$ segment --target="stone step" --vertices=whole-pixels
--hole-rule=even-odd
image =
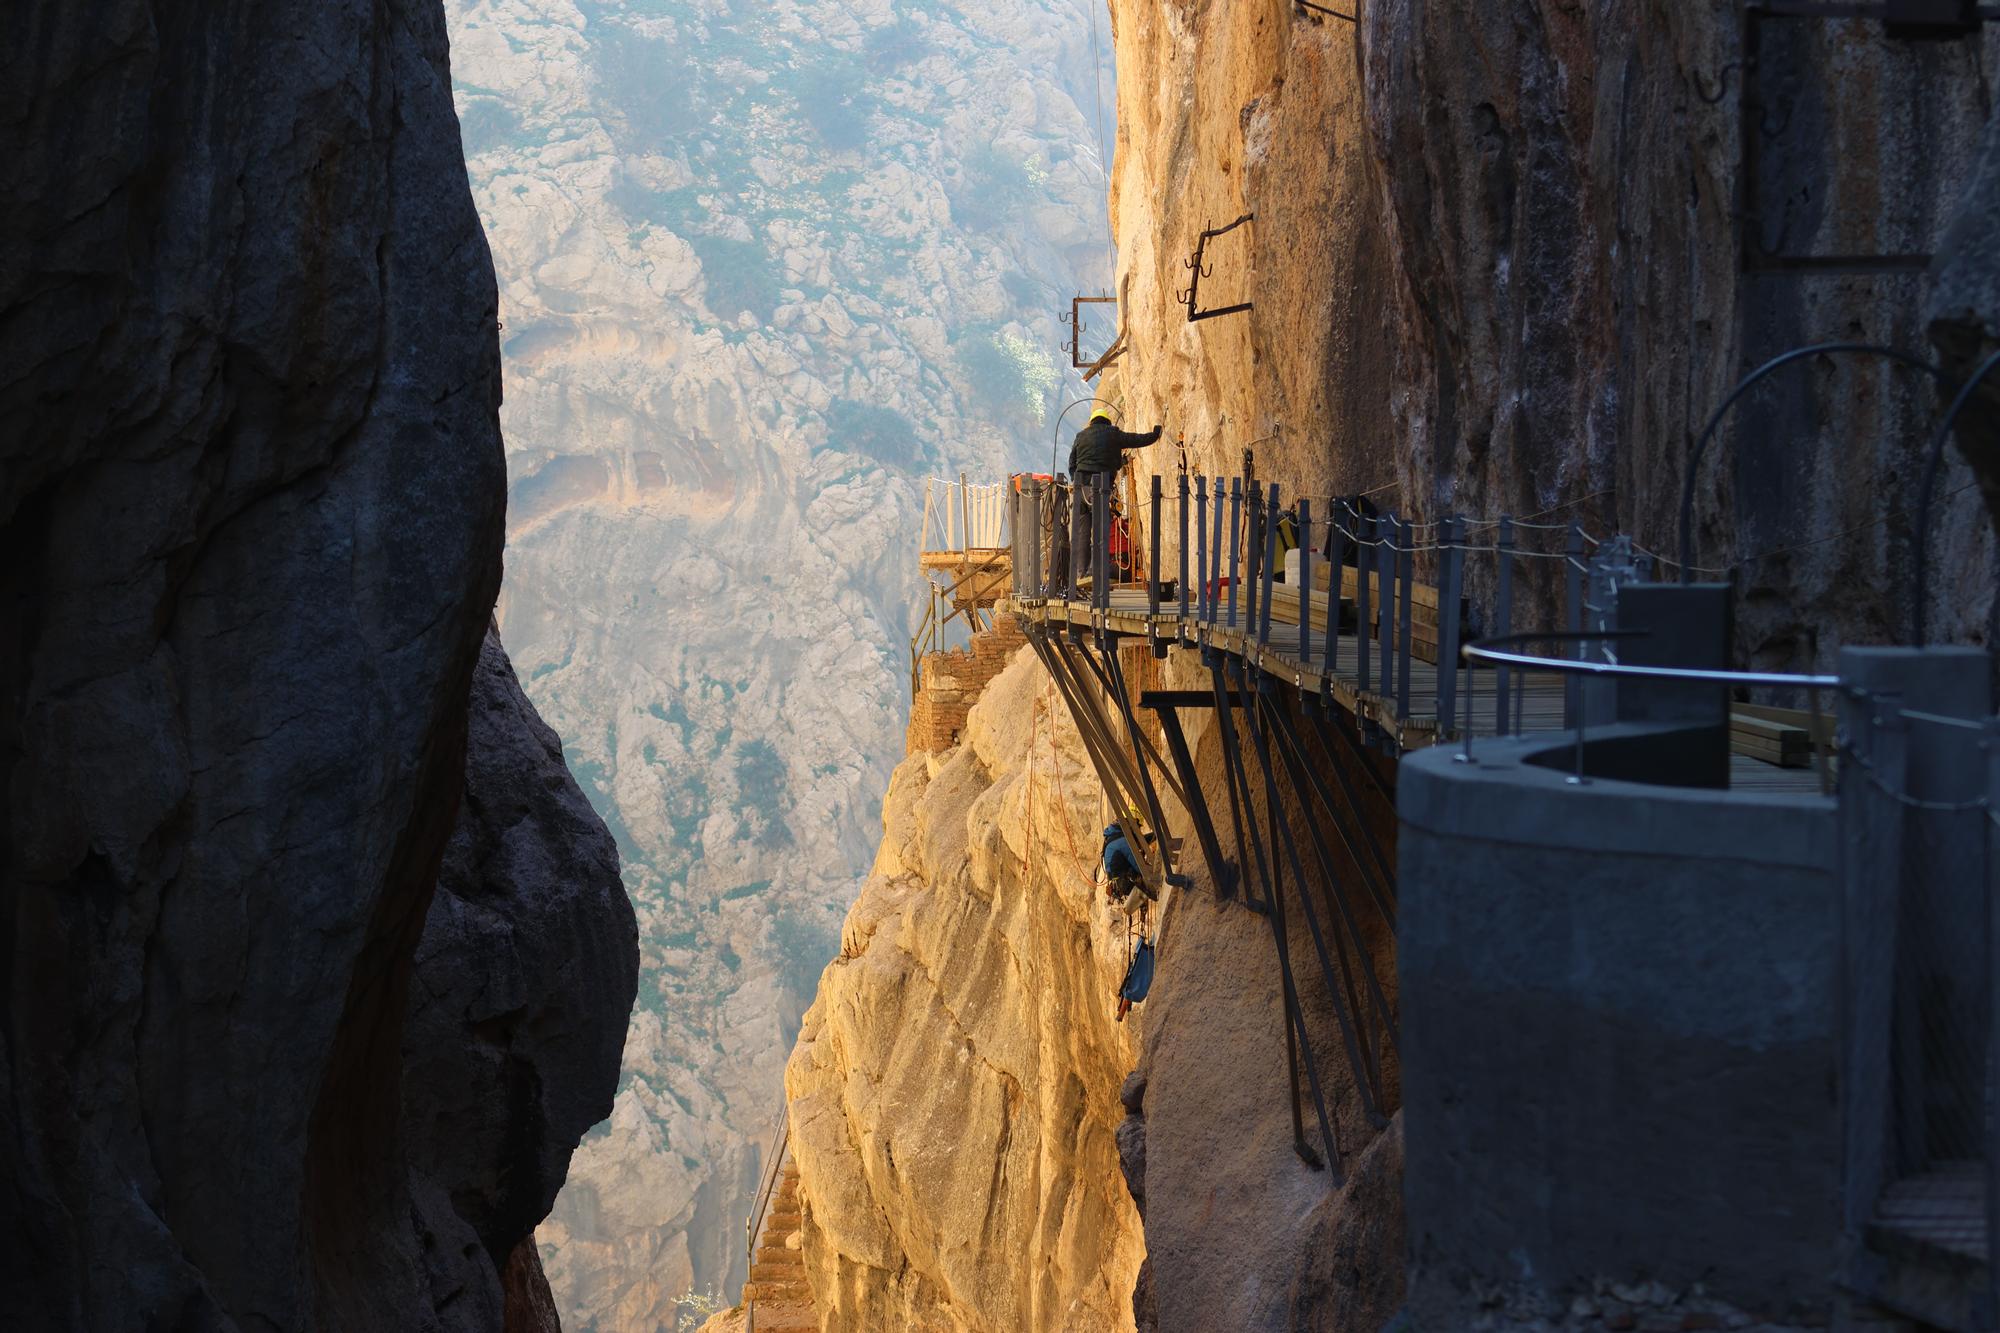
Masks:
[[[760,1252],[752,1261],[752,1271],[760,1276],[771,1274],[781,1274],[787,1276],[802,1274],[804,1270],[803,1258],[796,1252],[788,1251]]]
[[[774,1212],[767,1214],[764,1226],[764,1234],[787,1234],[800,1228],[802,1221],[802,1214],[795,1209],[787,1212]]]
[[[745,1284],[743,1291],[743,1300],[757,1302],[760,1307],[766,1304],[811,1306],[810,1288],[803,1282],[766,1282],[755,1281]]]
[[[811,1308],[803,1306],[767,1306],[759,1304],[756,1311],[756,1326],[760,1333],[819,1333],[819,1321]]]
[[[790,1249],[782,1244],[760,1246],[753,1256],[753,1262],[771,1262],[802,1263],[802,1251]]]
[[[751,1280],[756,1282],[773,1281],[803,1281],[804,1269],[802,1261],[795,1259],[788,1262],[758,1262],[751,1265],[750,1274]]]

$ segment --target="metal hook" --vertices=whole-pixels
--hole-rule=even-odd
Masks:
[[[1715,91],[1712,95],[1704,89],[1704,81],[1699,70],[1690,70],[1691,76],[1698,99],[1706,105],[1718,105],[1727,94],[1730,76],[1742,70],[1742,62],[1738,60],[1727,63],[1719,73]]]

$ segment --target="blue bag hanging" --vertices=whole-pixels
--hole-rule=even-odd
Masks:
[[[1140,939],[1119,991],[1119,998],[1134,1004],[1145,1000],[1153,978],[1155,965],[1155,950],[1150,940]]]

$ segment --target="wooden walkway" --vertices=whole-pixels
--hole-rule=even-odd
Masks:
[[[1440,728],[1435,712],[1439,667],[1412,653],[1408,660],[1408,715],[1398,717],[1398,689],[1383,682],[1380,642],[1370,637],[1368,688],[1362,688],[1358,639],[1351,627],[1342,629],[1332,675],[1323,674],[1328,592],[1314,589],[1307,602],[1312,621],[1308,660],[1298,657],[1298,597],[1291,594],[1273,595],[1270,635],[1262,645],[1246,627],[1240,604],[1236,628],[1179,618],[1177,599],[1153,616],[1145,588],[1115,587],[1109,591],[1109,608],[1094,608],[1086,602],[1014,597],[1006,607],[1024,621],[1094,629],[1100,620],[1115,633],[1194,647],[1209,645],[1292,684],[1306,694],[1323,695],[1356,718],[1372,722],[1403,751],[1425,747],[1455,736],[1466,711],[1467,690],[1475,754],[1480,739],[1497,736],[1496,672],[1482,668],[1459,671],[1459,716]],[[1565,677],[1558,672],[1510,672],[1509,734],[1564,731]],[[1741,754],[1732,754],[1731,788],[1797,794],[1819,794],[1821,781],[1815,768],[1783,767]],[[1399,669],[1396,653],[1390,653],[1392,672]]]

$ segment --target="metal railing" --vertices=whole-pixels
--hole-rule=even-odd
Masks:
[[[1535,642],[1592,643],[1609,644],[1652,637],[1647,630],[1608,629],[1591,631],[1532,633],[1499,637],[1468,644],[1461,649],[1465,681],[1458,731],[1460,762],[1472,762],[1478,678],[1470,668],[1477,662],[1494,668],[1495,691],[1504,693],[1508,687],[1505,673],[1512,672],[1518,690],[1530,670],[1588,679],[1645,681],[1712,685],[1724,689],[1767,688],[1801,692],[1808,698],[1810,725],[1806,729],[1824,795],[1832,793],[1832,768],[1824,738],[1821,692],[1841,688],[1839,676],[1653,665],[1552,657],[1508,651],[1504,648]],[[1568,729],[1574,731],[1572,784],[1587,782],[1585,770],[1589,708],[1575,708]],[[1511,734],[1517,737],[1524,734],[1518,724]],[[1496,717],[1507,714],[1496,702]],[[1517,723],[1522,711],[1517,704],[1514,713]],[[1499,728],[1495,736],[1510,734]]]
[[[1283,675],[1327,681],[1341,675],[1386,701],[1395,722],[1427,717],[1446,735],[1457,719],[1457,646],[1474,634],[1510,634],[1517,602],[1525,596],[1562,601],[1571,630],[1583,628],[1592,548],[1604,545],[1576,523],[1534,523],[1510,517],[1477,523],[1456,515],[1421,523],[1370,507],[1359,497],[1300,497],[1288,503],[1279,486],[1254,477],[1184,474],[1153,478],[1139,513],[1118,513],[1109,478],[1098,476],[1088,488],[1057,478],[1017,478],[1011,516],[1014,596],[1029,603],[1070,603],[1109,613],[1115,589],[1144,589],[1158,653],[1165,653],[1158,633],[1185,645],[1225,638]],[[1565,701],[1565,725],[1575,704]]]
[[[963,475],[955,482],[937,478],[925,479],[924,508],[920,533],[920,552],[932,553],[999,550],[1008,547],[1005,519],[1009,489],[1008,483],[971,484]]]
[[[789,1104],[783,1102],[770,1141],[758,1191],[753,1198],[753,1206],[746,1222],[746,1288],[753,1286],[757,1246],[763,1223],[783,1172],[783,1166],[789,1155]],[[755,1298],[747,1289],[743,1303],[746,1311],[745,1333],[755,1333]]]

